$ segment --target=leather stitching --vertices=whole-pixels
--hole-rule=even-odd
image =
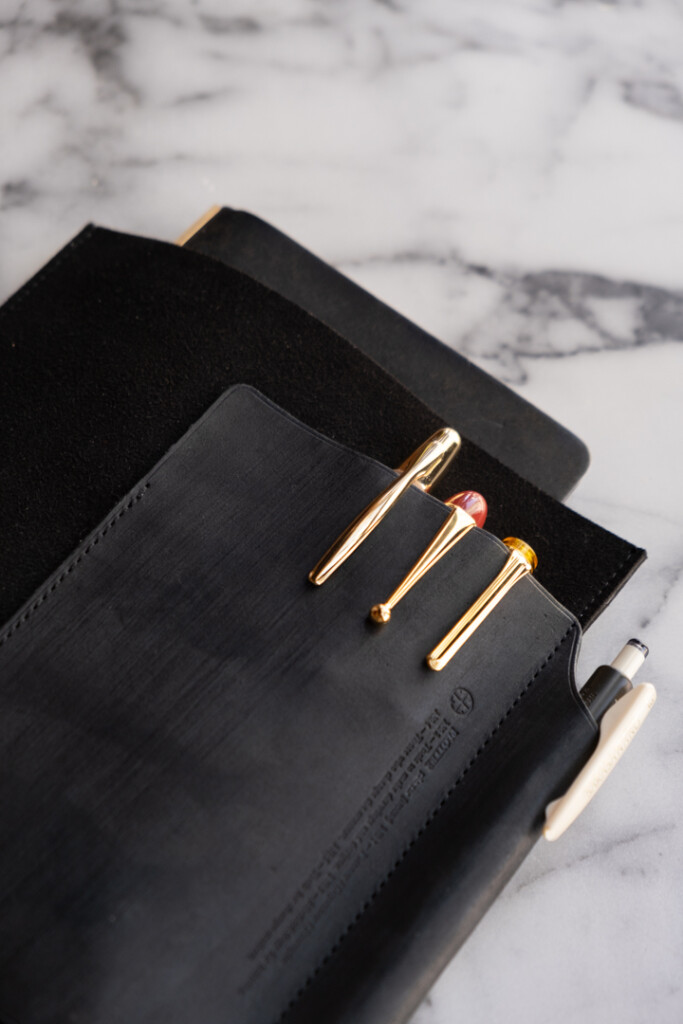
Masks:
[[[274,1023],[279,1024],[289,1015],[316,977],[337,951],[348,934],[370,907],[376,898],[431,823],[449,800],[498,731],[532,685],[534,681],[546,667],[578,625],[573,621],[556,646],[534,673],[477,750],[472,756],[454,783],[446,792],[439,803],[430,813],[424,823],[409,842],[385,876],[379,883],[341,934],[329,952],[312,972]]]
[[[639,549],[635,547],[620,564],[614,572],[603,582],[603,586],[589,599],[581,610],[576,616],[580,622],[584,622],[584,617],[588,613],[589,620],[597,606],[599,606],[604,594],[610,587],[613,580],[622,573],[624,569],[629,568],[634,565],[640,560],[643,552]]]
[[[18,306],[41,284],[56,270],[58,266],[93,234],[96,226],[90,224],[58,253],[20,289],[6,301],[0,309],[0,320],[4,318]]]
[[[91,551],[109,532],[123,516],[139,502],[151,485],[148,481],[141,491],[137,492],[105,525],[52,583],[46,587],[40,596],[34,600],[24,613],[13,623],[5,633],[0,636],[0,647],[6,643],[11,637],[45,602]]]
[[[580,629],[579,623],[573,621],[556,646],[534,673],[466,765],[457,779],[444,795],[439,803],[430,813],[421,827],[415,834],[385,876],[378,884],[323,959],[319,963],[293,997],[277,1019],[276,1024],[280,1024],[290,1013],[317,976],[335,954],[348,934],[370,907],[376,898],[436,816],[445,805],[469,772],[474,764],[540,674],[547,666],[565,642],[576,628]],[[612,581],[629,563],[635,562],[640,553],[636,550],[628,556],[605,582],[600,592],[587,603],[581,613],[582,616],[587,609],[597,603]]]

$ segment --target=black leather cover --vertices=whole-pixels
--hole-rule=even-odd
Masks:
[[[312,427],[391,466],[398,465],[444,421],[359,350],[298,307],[243,274],[205,256],[171,245],[89,227],[0,309],[0,622],[5,620],[227,387],[239,382],[251,383]],[[643,558],[643,552],[573,513],[465,438],[459,454],[435,492],[443,497],[468,487],[482,492],[489,501],[489,529],[498,536],[517,535],[533,545],[539,557],[538,578],[585,626],[598,614]]]
[[[588,466],[588,452],[583,442],[561,425],[454,351],[396,312],[278,230],[250,213],[223,208],[186,243],[188,248],[215,258],[245,273],[299,305],[365,352],[449,423],[456,423],[469,439],[547,493],[561,500],[571,491]]]
[[[580,628],[533,578],[522,579],[443,672],[429,672],[424,655],[501,566],[507,554],[499,539],[473,530],[404,601],[385,630],[369,627],[366,609],[386,594],[442,522],[447,510],[435,499],[413,488],[339,572],[319,590],[307,583],[306,573],[336,533],[393,475],[385,467],[315,433],[245,386],[225,394],[100,525],[0,634],[0,816],[0,1012],[19,1024],[78,1021],[106,1024],[271,1024],[275,1021],[374,1024],[403,1021],[528,850],[538,833],[544,805],[561,790],[595,743],[596,727],[572,687],[572,663]]]

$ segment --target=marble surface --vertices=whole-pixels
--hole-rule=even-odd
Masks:
[[[540,843],[417,1013],[414,1024],[676,1022],[683,1020],[683,830],[678,820],[683,794],[681,631],[683,612],[682,458],[683,412],[683,7],[679,0],[555,0],[376,0],[257,0],[240,6],[232,0],[4,0],[0,14],[0,300],[5,298],[87,221],[171,240],[212,203],[249,209],[274,223],[577,431],[592,451],[592,466],[570,499],[572,507],[649,549],[650,559],[584,639],[579,679],[636,634],[652,646],[645,677],[657,684],[660,700],[635,744],[582,819],[557,845]]]

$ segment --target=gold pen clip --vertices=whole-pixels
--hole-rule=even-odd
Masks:
[[[537,563],[536,554],[530,546],[518,538],[506,538],[503,542],[510,551],[507,561],[497,576],[427,657],[427,663],[432,670],[439,671],[445,667],[454,655],[464,644],[519,579],[535,570]]]
[[[475,526],[483,527],[487,513],[487,505],[483,496],[473,491],[466,491],[452,496],[445,503],[452,511],[419,559],[385,602],[374,605],[370,611],[371,620],[379,624],[387,623],[391,619],[392,611],[399,602],[417,582]]]
[[[371,533],[407,489],[414,484],[427,491],[446,468],[460,447],[460,436],[453,428],[445,427],[436,432],[401,465],[397,471],[400,475],[387,486],[353,521],[341,534],[319,561],[309,575],[309,580],[316,585],[320,585],[326,581]]]

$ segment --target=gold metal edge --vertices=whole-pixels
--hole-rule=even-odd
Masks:
[[[176,239],[174,244],[182,247],[211,220],[220,212],[221,207],[218,205],[213,205]]]

